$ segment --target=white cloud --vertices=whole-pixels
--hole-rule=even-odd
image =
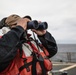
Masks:
[[[32,16],[33,19],[35,19],[43,21],[47,21],[49,26],[48,31],[50,31],[57,41],[59,43],[76,43],[76,37],[75,39],[76,35],[76,0],[10,0],[4,1],[6,0],[1,0],[0,3],[0,19],[1,19],[6,16],[10,16],[8,15],[15,13],[21,16],[29,15]]]

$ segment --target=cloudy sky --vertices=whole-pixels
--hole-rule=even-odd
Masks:
[[[3,19],[1,18],[6,17],[12,14],[17,14],[23,17],[24,16],[26,15],[30,15],[31,16],[33,20],[38,20],[45,21],[47,22],[49,27],[48,30],[54,37],[56,39],[57,43],[75,43],[76,45],[76,0],[5,0],[7,1],[3,0],[0,0],[0,19]]]

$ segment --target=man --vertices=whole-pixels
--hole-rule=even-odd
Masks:
[[[28,60],[29,58],[26,57],[27,54],[26,54],[28,50],[26,50],[26,48],[30,50],[32,48],[32,45],[34,48],[35,46],[33,46],[33,44],[31,45],[31,43],[28,42],[29,40],[28,38],[30,38],[30,36],[27,34],[27,23],[30,22],[30,19],[25,17],[25,18],[22,18],[20,16],[17,15],[12,15],[6,18],[6,20],[5,20],[5,24],[7,24],[7,26],[9,26],[12,29],[5,34],[0,38],[0,75],[36,75],[37,74],[37,75],[46,75],[47,73],[44,74],[44,73],[36,73],[34,74],[34,71],[36,72],[37,70],[30,71],[32,69],[30,68],[31,66],[26,66],[25,67],[23,65],[29,61],[26,62],[26,60]],[[33,32],[35,32],[37,35],[41,43],[42,43],[42,45],[46,48],[48,53],[49,53],[47,57],[51,58],[53,56],[57,53],[57,45],[55,40],[52,35],[47,30],[35,30],[35,29],[32,29]],[[25,48],[23,48],[22,44],[26,46]],[[25,51],[21,51],[22,50],[22,48],[25,49]],[[29,48],[26,47],[29,46]],[[32,62],[32,65],[34,62]],[[30,59],[32,61],[32,59]],[[19,50],[19,49],[21,49]],[[23,53],[23,52],[25,52]],[[22,56],[20,57],[20,56]],[[23,44],[24,43],[24,44]],[[22,48],[21,48],[22,47]],[[30,47],[31,47],[31,48]],[[30,49],[29,48],[30,48]],[[26,58],[27,58],[27,59]],[[24,63],[25,62],[25,63]],[[36,66],[36,65],[35,65]],[[30,68],[30,69],[29,69]],[[34,68],[33,68],[34,69]],[[32,73],[33,72],[33,73]]]

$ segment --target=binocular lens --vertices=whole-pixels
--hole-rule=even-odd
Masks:
[[[34,21],[28,22],[27,25],[27,29],[36,29],[40,26],[38,26],[38,23],[35,19]]]
[[[40,23],[39,24],[38,30],[39,28],[39,30],[43,30],[48,28],[48,26],[47,22],[42,22]]]
[[[27,29],[34,29],[39,30],[43,30],[48,28],[48,26],[47,22],[44,22],[38,23],[38,21],[34,20],[35,21],[28,22],[27,25]]]

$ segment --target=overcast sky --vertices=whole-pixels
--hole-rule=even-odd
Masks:
[[[35,20],[47,21],[47,22],[49,26],[48,31],[53,35],[57,42],[58,43],[75,43],[76,45],[76,0],[0,0],[0,19],[3,19],[1,18],[6,17],[12,14],[17,14],[23,17],[23,16],[28,15],[30,15],[34,21]]]

